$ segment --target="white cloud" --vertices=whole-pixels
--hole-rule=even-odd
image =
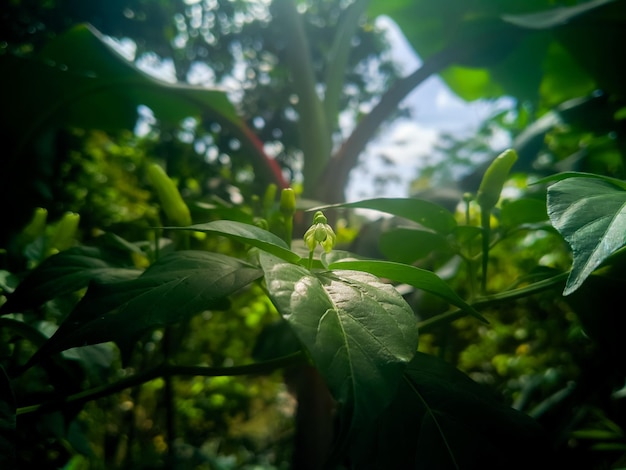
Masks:
[[[405,164],[414,163],[425,156],[431,153],[440,135],[439,131],[433,128],[423,126],[414,121],[402,120],[396,123],[372,146],[371,151],[375,152],[382,155],[397,164]]]
[[[436,107],[440,110],[444,110],[448,111],[457,109],[458,110],[467,108],[468,104],[450,92],[447,88],[441,87],[437,92],[435,98],[435,103]]]

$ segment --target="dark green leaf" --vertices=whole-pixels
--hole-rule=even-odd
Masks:
[[[503,20],[520,27],[532,29],[548,29],[560,26],[566,24],[577,17],[614,1],[615,0],[591,0],[578,5],[563,7],[558,7],[548,10],[530,14],[510,15],[502,15]]]
[[[73,292],[85,287],[92,281],[103,283],[109,283],[132,279],[140,275],[141,271],[120,266],[108,261],[109,257],[99,248],[82,246],[69,249],[48,258],[26,277],[9,297],[6,303],[0,307],[0,315],[34,308],[49,300],[65,294]]]
[[[558,182],[548,187],[548,212],[553,225],[571,246],[573,254],[573,265],[563,294],[567,295],[578,289],[588,276],[610,256],[625,245],[626,221],[626,190],[605,179],[585,177],[581,178],[569,178]]]
[[[594,341],[608,363],[617,370],[624,372],[626,367],[621,358],[623,351],[623,333],[626,329],[626,317],[621,310],[609,307],[619,305],[623,302],[623,294],[626,289],[626,277],[623,258],[617,266],[612,265],[608,273],[590,275],[581,286],[565,299],[580,321],[586,336]]]
[[[349,428],[353,428],[374,419],[389,402],[395,393],[405,364],[413,357],[417,347],[418,334],[415,315],[400,295],[391,285],[382,283],[374,275],[352,271],[321,272],[313,273],[300,266],[289,264],[267,254],[261,254],[260,258],[266,277],[268,292],[281,315],[286,319],[324,377],[336,399],[344,406],[343,410],[350,417]]]
[[[530,224],[542,222],[548,220],[547,208],[544,200],[528,199],[518,199],[504,204],[500,211],[502,225],[509,229],[517,227],[523,224]]]
[[[624,42],[619,1],[597,0],[550,10],[550,3],[543,0],[512,1],[508,2],[448,0],[444,5],[427,0],[372,0],[370,10],[371,15],[387,15],[397,23],[421,58],[426,61],[432,57],[447,57],[456,64],[440,74],[454,91],[466,100],[495,97],[510,94],[519,98],[535,101],[541,92],[553,104],[552,92],[560,94],[562,99],[579,98],[581,89],[590,92],[611,80],[610,90],[623,90],[623,73],[608,69],[615,60],[614,50],[610,45]],[[563,37],[567,35],[569,39],[563,44]],[[561,64],[553,62],[555,57]]]
[[[445,234],[449,233],[457,225],[453,214],[443,207],[430,201],[411,198],[376,198],[356,202],[336,204],[319,207],[310,210],[324,210],[334,208],[357,208],[370,209],[405,218],[440,233]]]
[[[565,180],[571,178],[586,178],[605,181],[605,182],[623,189],[626,190],[626,182],[622,180],[602,175],[592,173],[578,172],[563,172],[548,176],[537,181],[532,184],[545,184]]]
[[[165,255],[149,268],[138,279],[104,284],[92,283],[85,296],[38,354],[57,352],[74,347],[124,339],[153,328],[173,324],[207,309],[224,307],[225,297],[262,276],[261,270],[234,258],[218,254],[195,251],[181,251]]]
[[[398,228],[387,232],[383,232],[380,238],[380,247],[381,251],[386,257],[392,261],[409,264],[414,262],[436,252],[450,252],[451,248],[446,237],[440,234],[412,228]]]
[[[341,261],[334,263],[329,266],[330,269],[348,269],[362,271],[370,273],[380,277],[389,279],[394,281],[408,284],[420,289],[438,296],[484,322],[489,323],[483,316],[472,307],[464,301],[450,288],[448,284],[432,272],[412,266],[398,263],[383,261],[371,260],[369,261]]]
[[[342,250],[338,250],[332,249],[329,253],[323,252],[320,257],[320,259],[324,269],[328,269],[328,266],[333,263],[337,262],[341,260],[357,260],[362,259],[362,257],[353,253],[346,251]]]
[[[301,257],[289,250],[285,242],[271,232],[249,224],[233,221],[220,220],[202,224],[198,224],[187,227],[165,227],[165,229],[172,230],[188,230],[206,233],[213,233],[256,247],[290,262],[296,263],[300,261]]]
[[[273,181],[277,179],[275,164],[265,155],[261,143],[240,117],[225,91],[177,83],[173,84],[158,80],[141,71],[112,48],[101,33],[91,26],[83,23],[56,37],[36,56],[28,59],[7,54],[0,55],[0,69],[6,82],[2,89],[3,104],[8,111],[0,115],[0,123],[16,138],[8,154],[13,165],[18,165],[29,142],[48,128],[59,126],[73,126],[85,129],[93,128],[107,130],[133,129],[138,118],[137,109],[140,104],[149,107],[158,119],[175,126],[188,117],[206,118],[218,122],[238,139],[249,154],[256,171]],[[38,86],[24,88],[23,83],[30,83],[37,76]],[[33,108],[38,110],[36,120],[32,115]]]
[[[419,352],[405,370],[404,379],[396,397],[392,404],[372,426],[363,428],[353,443],[351,454],[355,468],[436,469],[440,470],[477,469],[486,470],[541,468],[552,468],[547,442],[540,426],[526,415],[502,404],[487,388],[476,383],[452,366],[439,359]]]
[[[17,438],[16,425],[16,412],[15,399],[9,378],[4,369],[0,365],[0,468],[9,470],[17,468],[16,459],[16,442]]]

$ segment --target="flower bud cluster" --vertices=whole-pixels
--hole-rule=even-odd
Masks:
[[[336,242],[336,235],[331,226],[327,224],[327,219],[321,211],[317,211],[314,216],[313,225],[308,229],[304,235],[304,242],[311,252],[313,252],[318,243],[322,246],[326,253],[330,253]]]

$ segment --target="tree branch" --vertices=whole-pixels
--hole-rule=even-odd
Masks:
[[[68,396],[63,399],[17,408],[16,415],[35,413],[48,413],[60,410],[69,405],[81,405],[90,401],[117,393],[128,388],[136,387],[155,379],[176,376],[202,376],[206,377],[256,375],[267,374],[279,369],[306,362],[305,356],[299,352],[271,360],[247,365],[226,367],[183,366],[164,364],[112,383],[99,386]]]

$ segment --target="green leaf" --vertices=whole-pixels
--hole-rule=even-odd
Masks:
[[[522,198],[503,204],[500,212],[501,224],[507,228],[514,228],[524,224],[530,224],[548,221],[547,209],[545,201],[527,198]]]
[[[315,208],[310,210],[324,210],[334,208],[359,208],[375,210],[396,216],[408,219],[433,230],[438,233],[447,234],[451,232],[457,224],[453,214],[443,207],[430,201],[411,198],[375,198],[356,202],[335,204]]]
[[[573,254],[573,265],[563,295],[568,295],[578,289],[588,276],[610,256],[623,247],[626,241],[626,189],[602,178],[581,177],[583,178],[569,178],[558,182],[548,187],[548,214],[553,225],[571,246]]]
[[[7,469],[12,469],[17,468],[16,455],[16,443],[17,439],[16,422],[16,411],[15,398],[10,381],[3,367],[0,366],[0,468]]]
[[[240,222],[223,220],[220,220],[207,223],[192,225],[188,227],[163,227],[168,230],[188,230],[206,233],[214,233],[252,246],[261,249],[282,259],[293,263],[297,263],[301,260],[300,256],[288,249],[287,244],[279,237],[268,231],[252,225]]]
[[[406,228],[400,227],[381,234],[379,243],[381,251],[386,257],[392,261],[408,264],[410,264],[435,252],[451,252],[451,248],[446,237],[440,234],[412,228]]]
[[[374,419],[391,400],[396,391],[404,366],[415,354],[418,338],[416,319],[410,307],[391,285],[383,283],[373,275],[352,271],[319,272],[313,273],[302,267],[286,263],[272,256],[262,253],[260,258],[265,274],[269,296],[281,314],[288,322],[326,380],[333,395],[344,406],[343,411],[349,416],[349,428],[353,429]]]
[[[549,29],[566,24],[577,17],[614,1],[615,0],[591,0],[578,5],[563,7],[558,7],[545,11],[530,14],[510,15],[502,15],[503,20],[517,26],[532,29]]]
[[[109,283],[133,279],[140,275],[142,271],[123,267],[106,259],[110,259],[101,248],[81,246],[68,249],[48,258],[26,277],[9,297],[6,303],[0,307],[0,315],[35,308],[47,301],[65,294],[73,292],[85,287],[91,282]]]
[[[505,405],[485,386],[478,384],[449,364],[438,358],[418,352],[405,370],[404,379],[393,402],[375,423],[359,430],[349,451],[354,468],[435,469],[441,470],[476,469],[499,469],[552,468],[547,440],[540,426],[528,416]]]
[[[610,184],[626,190],[626,182],[622,180],[602,175],[592,173],[578,172],[563,172],[548,176],[537,181],[532,184],[543,184],[565,180],[571,178],[587,178],[597,180],[601,180],[606,182]]]
[[[438,296],[487,324],[488,322],[482,315],[462,299],[450,288],[448,284],[432,272],[412,266],[398,263],[374,260],[372,261],[340,261],[329,265],[329,269],[349,269],[367,272],[377,276],[390,279],[394,281],[408,284],[420,289]]]
[[[547,0],[530,0],[502,2],[479,0],[469,3],[462,0],[448,0],[443,4],[426,0],[371,0],[370,15],[386,15],[396,22],[420,57],[427,63],[429,58],[441,56],[452,57],[457,66],[447,68],[441,75],[454,92],[466,100],[497,97],[508,94],[535,102],[540,94],[550,102],[554,102],[548,94],[553,92],[589,90],[591,84],[604,89],[607,79],[611,80],[611,89],[623,89],[623,75],[607,68],[616,61],[614,50],[610,45],[623,43],[623,28],[619,28],[621,18],[620,3],[598,0],[556,9]],[[559,54],[564,68],[555,67],[550,61],[565,36],[572,37],[577,41],[567,40],[565,45],[571,57]],[[560,98],[567,99],[579,96],[571,94]],[[581,72],[573,76],[567,71]],[[598,59],[599,54],[608,60]]]
[[[260,277],[263,271],[237,259],[214,253],[195,251],[181,251],[165,255],[152,265],[138,279],[102,284],[93,282],[85,295],[51,338],[38,352],[37,356],[62,351],[68,348],[111,341],[121,341],[153,328],[174,324],[206,309],[223,308],[227,296]]]
[[[148,106],[159,120],[175,126],[188,116],[216,121],[238,139],[249,156],[257,174],[284,186],[284,181],[276,164],[266,156],[261,143],[237,112],[224,90],[161,81],[143,72],[113,49],[102,34],[89,24],[79,24],[54,38],[33,58],[16,57],[11,54],[0,55],[0,71],[6,81],[2,89],[3,104],[8,111],[0,115],[0,124],[6,127],[15,139],[7,152],[9,163],[14,166],[19,164],[28,145],[45,130],[59,126],[73,126],[85,129],[101,129],[106,130],[133,129],[138,118],[137,107],[143,105]],[[22,86],[32,81],[32,77],[38,77],[37,86]],[[32,109],[37,109],[38,113],[33,118]]]
[[[223,123],[227,122],[238,127],[244,127],[224,91],[162,82],[142,72],[113,49],[96,29],[87,25],[78,25],[50,41],[34,59],[17,58],[7,54],[0,58],[0,66],[8,72],[5,76],[15,85],[6,96],[11,113],[11,118],[16,120],[11,127],[21,125],[19,131],[22,138],[33,135],[44,127],[61,123],[86,128],[96,128],[108,130],[124,128],[132,129],[136,122],[138,105],[143,104],[151,108],[158,118],[175,125],[186,117],[208,113]],[[28,75],[45,77],[38,87],[18,86]],[[39,112],[38,119],[34,119],[29,111],[31,104],[38,105]]]

